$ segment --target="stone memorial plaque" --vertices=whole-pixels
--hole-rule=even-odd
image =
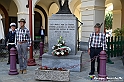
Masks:
[[[77,18],[72,14],[55,14],[53,15],[49,18],[48,38],[48,45],[49,51],[48,53],[44,53],[42,57],[42,64],[43,66],[47,66],[52,68],[55,67],[60,68],[64,67],[73,66],[79,64],[79,66],[72,69],[65,68],[68,70],[76,72],[80,72],[82,68],[82,53],[81,51],[77,51],[77,37],[78,23]],[[69,46],[71,49],[71,51],[68,56],[63,56],[57,57],[59,56],[54,56],[51,54],[52,50],[52,46],[56,45],[58,43],[58,39],[62,36],[65,41],[67,46]]]
[[[66,13],[66,15],[62,14],[57,14],[59,15],[54,15],[50,18],[49,19],[49,27],[48,31],[49,35],[48,40],[49,38],[48,42],[49,40],[48,44],[49,42],[49,53],[53,52],[52,51],[52,46],[56,44],[57,44],[59,37],[62,36],[66,43],[66,45],[70,47],[72,51],[71,50],[70,54],[75,55],[77,52],[77,29],[78,27],[77,22],[78,22],[76,17],[74,15],[70,14],[67,15]]]

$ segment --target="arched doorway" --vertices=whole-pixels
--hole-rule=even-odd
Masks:
[[[9,26],[9,16],[7,11],[4,6],[0,4],[0,10],[2,10],[4,14],[5,18],[4,20],[3,18],[3,22],[5,22],[4,27],[6,27],[5,30],[5,34],[9,33],[8,32]]]
[[[35,11],[34,14],[35,12],[34,18],[35,22],[34,20],[34,36],[38,36],[39,34],[38,35],[39,30],[42,25],[42,18],[39,12]]]
[[[36,40],[36,38],[40,38],[38,33],[41,26],[43,26],[43,27],[45,30],[45,37],[46,35],[45,40],[46,44],[48,41],[47,42],[47,37],[48,33],[47,35],[48,31],[48,17],[46,11],[45,12],[44,8],[40,7],[42,6],[36,5],[34,11],[35,15],[34,16],[34,40]]]
[[[52,3],[49,8],[49,17],[53,16],[51,15],[57,13],[59,11],[59,7],[56,3]]]
[[[5,37],[8,33],[9,29],[10,26],[8,25],[12,22],[18,23],[17,22],[17,15],[18,9],[16,3],[15,4],[14,0],[9,0],[6,4],[6,1],[4,0],[0,0],[0,14],[2,14],[3,25],[4,27],[4,31]]]
[[[41,0],[37,0],[37,1],[34,6],[34,11],[35,11],[39,12],[42,18],[42,25],[45,30],[45,35],[46,35],[45,39],[45,43],[48,43],[48,35],[49,37],[48,32],[48,17],[50,16],[49,13],[53,13],[54,15],[54,12],[49,10],[51,9],[51,8],[50,8],[53,3],[56,3],[58,5],[59,4],[58,0],[50,0],[46,2],[47,1]],[[56,10],[56,6],[55,6],[53,7],[52,8],[52,10],[56,11],[54,10]],[[34,21],[35,21],[35,20],[34,19]],[[34,29],[35,29],[35,28],[34,27]]]
[[[107,26],[107,23],[108,25],[109,26],[110,24],[111,28],[108,30],[105,31],[109,31],[111,29],[113,31],[118,28],[121,28],[122,26],[121,22],[122,20],[122,4],[120,0],[106,0],[105,4],[106,10],[105,10],[107,17],[105,18],[106,20],[108,16],[110,20],[110,16],[112,19],[112,23],[108,22],[110,23],[108,23],[107,22],[105,26]]]

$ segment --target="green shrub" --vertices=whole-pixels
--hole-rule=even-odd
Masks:
[[[105,27],[108,31],[108,29],[112,29],[113,18],[113,14],[110,12],[106,14],[105,19]]]
[[[118,28],[113,31],[113,32],[115,35],[116,36],[124,36],[124,25],[122,28]]]

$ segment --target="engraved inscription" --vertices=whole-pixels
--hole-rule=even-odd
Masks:
[[[70,32],[70,31],[74,31],[75,29],[75,25],[73,24],[65,24],[61,23],[63,24],[50,24],[49,29],[50,31],[54,32],[54,36],[61,37],[59,36],[63,35],[63,37],[67,37]]]

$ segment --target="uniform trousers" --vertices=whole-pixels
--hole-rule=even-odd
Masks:
[[[27,61],[28,49],[27,49],[28,47],[28,43],[27,42],[25,43],[21,43],[23,44],[17,43],[17,48],[18,54],[19,64],[20,70],[26,70],[27,68]]]
[[[94,57],[99,55],[100,53],[103,49],[102,47],[98,48],[91,47],[90,50],[90,57],[91,59],[94,58]],[[91,63],[91,72],[94,73],[95,71],[95,61],[94,59]],[[99,73],[100,60],[98,56],[97,58],[97,72]]]

